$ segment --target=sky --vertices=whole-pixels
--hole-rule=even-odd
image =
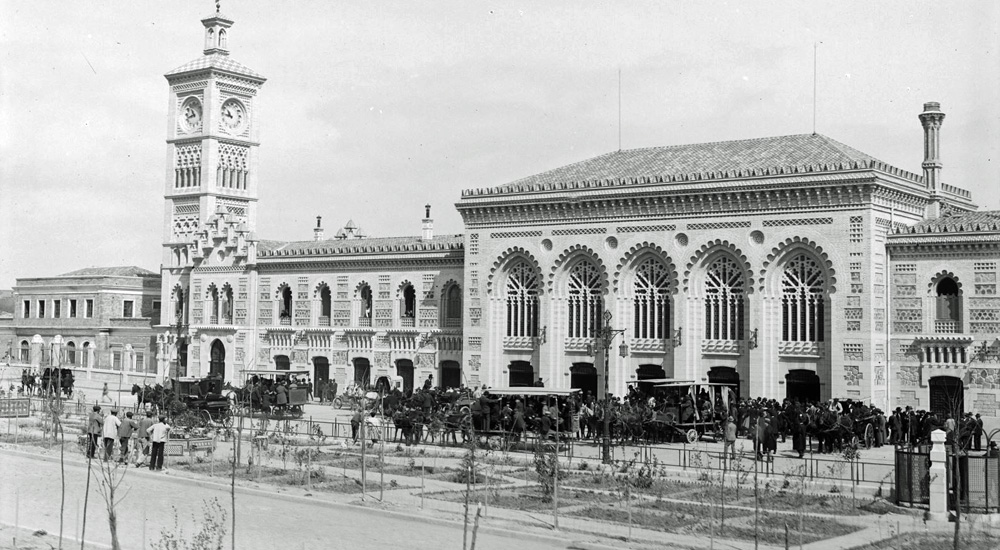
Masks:
[[[261,117],[258,236],[265,239],[309,240],[318,214],[330,235],[351,218],[372,236],[419,235],[424,203],[431,203],[436,233],[462,233],[462,221],[454,207],[462,189],[493,186],[618,149],[637,148],[813,132],[815,58],[817,131],[903,169],[920,174],[923,134],[917,117],[925,101],[939,101],[946,116],[942,132],[943,182],[969,189],[982,209],[1000,209],[1000,1],[970,1],[950,7],[936,1],[585,2],[381,1],[222,1],[222,12],[236,21],[228,36],[231,57],[268,77],[256,105]],[[136,265],[158,271],[161,258],[163,192],[166,175],[168,87],[162,74],[202,55],[202,18],[215,11],[212,1],[107,2],[86,0],[31,2],[0,0],[0,288],[10,288],[18,277],[50,276],[89,266]]]

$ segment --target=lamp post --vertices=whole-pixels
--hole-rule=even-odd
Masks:
[[[607,309],[603,315],[603,321],[602,326],[591,331],[597,343],[604,352],[604,368],[605,406],[603,418],[602,457],[602,462],[609,465],[611,461],[610,444],[610,415],[611,395],[609,383],[609,352],[614,339],[619,335],[624,335],[625,329],[612,329],[610,322],[613,314]],[[628,347],[626,343],[622,342],[619,347],[620,357],[628,357]],[[596,352],[592,345],[588,344],[588,354],[593,356]]]

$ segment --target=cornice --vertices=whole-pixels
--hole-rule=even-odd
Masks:
[[[178,145],[191,144],[201,141],[212,139],[221,143],[244,146],[260,146],[260,142],[235,138],[227,134],[221,134],[213,132],[209,132],[193,136],[187,136],[168,139],[165,141],[169,144],[174,144]]]
[[[577,222],[614,221],[619,222],[634,220],[712,216],[745,216],[749,213],[779,213],[846,210],[870,206],[874,177],[834,186],[732,189],[683,194],[671,189],[661,194],[642,193],[617,196],[597,196],[585,193],[570,197],[563,195],[545,197],[548,202],[507,202],[491,204],[471,204],[461,203],[457,205],[468,229],[550,225]],[[559,197],[563,202],[554,202]]]
[[[434,258],[394,257],[390,255],[381,255],[347,260],[342,260],[326,258],[305,259],[301,258],[258,258],[257,268],[259,273],[271,273],[290,270],[311,271],[324,271],[345,270],[370,271],[390,267],[463,267],[465,258],[461,256]]]

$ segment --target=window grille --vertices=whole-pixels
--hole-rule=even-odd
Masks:
[[[820,342],[824,340],[825,292],[825,281],[823,273],[816,261],[803,254],[793,258],[785,267],[782,277],[782,318],[783,322],[782,341],[797,341]]]
[[[705,283],[705,307],[706,339],[715,340],[744,340],[745,281],[742,268],[729,257],[720,257],[709,266]]]
[[[569,337],[585,337],[590,336],[592,331],[600,328],[603,311],[603,303],[600,273],[594,265],[585,261],[577,263],[570,271],[568,281]]]
[[[634,304],[634,338],[662,339],[666,337],[670,328],[669,277],[666,267],[660,260],[653,258],[649,258],[638,265],[633,282]]]
[[[522,261],[515,264],[508,274],[506,285],[506,336],[526,336],[533,337],[537,335],[538,315],[538,289],[539,283],[537,275],[534,270],[527,262]]]

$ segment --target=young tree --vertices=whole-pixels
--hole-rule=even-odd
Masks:
[[[108,516],[108,522],[111,538],[111,544],[112,550],[122,550],[118,539],[117,506],[127,497],[128,489],[122,490],[121,485],[125,478],[129,467],[128,460],[123,463],[112,460],[101,460],[96,474],[98,491],[104,500]]]

